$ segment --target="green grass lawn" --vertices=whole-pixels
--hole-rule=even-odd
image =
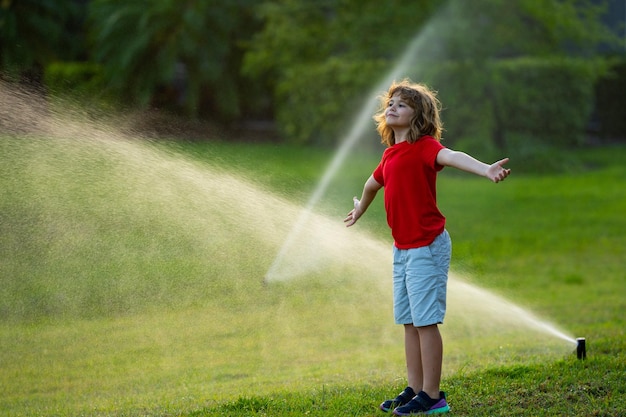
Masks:
[[[380,415],[377,404],[404,387],[402,331],[393,324],[387,259],[390,242],[380,196],[356,228],[345,231],[340,223],[379,156],[357,152],[350,157],[321,200],[307,226],[303,251],[290,254],[289,270],[299,273],[297,279],[263,285],[263,278],[331,156],[325,151],[270,144],[231,143],[147,145],[119,140],[1,139],[0,144],[0,313],[3,319],[0,328],[0,409],[7,415],[152,415],[221,416]],[[624,339],[626,223],[625,148],[585,149],[565,155],[587,168],[564,175],[535,175],[516,172],[502,184],[444,170],[439,181],[439,201],[453,239],[453,269],[462,279],[513,301],[574,336],[588,338],[588,360],[578,362],[570,346],[511,320],[499,324],[497,315],[478,312],[476,305],[489,303],[487,299],[469,299],[460,294],[443,328],[446,351],[442,388],[448,392],[454,416],[623,415],[626,411]]]

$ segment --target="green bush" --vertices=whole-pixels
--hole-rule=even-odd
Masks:
[[[115,114],[132,104],[128,102],[122,102],[117,94],[109,88],[100,65],[90,62],[55,62],[46,67],[44,73],[44,83],[49,94],[49,103],[58,111],[67,113],[70,108],[101,118],[104,114]]]
[[[100,66],[96,64],[88,62],[56,62],[46,66],[44,78],[45,83],[49,90],[55,94],[64,95],[68,94],[83,97],[87,96],[100,95],[104,88],[104,83]]]
[[[493,76],[490,85],[494,102],[494,114],[498,129],[502,130],[504,136],[512,134],[524,134],[529,140],[539,143],[546,142],[557,145],[572,145],[581,144],[584,140],[585,132],[590,120],[594,101],[594,84],[606,68],[601,61],[554,57],[556,58],[522,58],[498,61],[493,66]]]
[[[338,141],[338,135],[346,131],[361,106],[365,94],[369,93],[372,81],[378,78],[384,70],[387,61],[349,61],[336,58],[332,58],[318,65],[304,65],[286,75],[284,80],[277,86],[276,99],[281,105],[277,107],[277,120],[279,128],[291,142],[304,144],[333,145]]]
[[[490,136],[492,121],[491,103],[485,98],[485,87],[489,78],[484,71],[476,67],[476,63],[468,60],[442,61],[429,67],[424,75],[424,82],[437,91],[443,107],[442,116],[445,129],[443,135],[444,141],[447,146],[458,143],[458,141],[470,139],[481,148],[492,148]],[[475,138],[484,138],[479,141]]]
[[[440,98],[444,106],[443,116],[446,135],[452,142],[470,139],[476,145],[476,138],[483,137],[492,145],[483,144],[479,147],[506,151],[511,150],[513,137],[525,137],[525,152],[534,147],[578,145],[583,142],[594,104],[594,84],[607,70],[605,61],[555,57],[544,58],[523,57],[478,63],[471,61],[461,62],[457,61],[445,62],[433,67],[428,76],[432,85],[440,90]]]
[[[597,116],[596,121],[598,122],[597,131],[601,140],[608,141],[626,138],[626,118],[624,118],[624,93],[626,90],[626,58],[622,58],[620,61],[616,62],[610,72],[598,82],[596,90],[596,108]]]

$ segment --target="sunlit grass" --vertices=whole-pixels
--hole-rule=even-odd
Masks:
[[[218,144],[166,146],[167,152],[140,145],[98,148],[56,147],[54,142],[3,139],[1,147],[0,277],[2,281],[0,379],[3,390],[0,407],[11,415],[304,415],[371,415],[378,401],[402,386],[404,377],[401,329],[392,324],[390,292],[385,278],[360,280],[353,266],[329,265],[303,279],[264,286],[262,280],[280,241],[279,237],[260,238],[254,224],[266,211],[286,210],[278,223],[259,230],[268,235],[282,236],[293,211],[281,202],[264,199],[274,193],[302,204],[331,156],[327,152],[272,145]],[[624,184],[623,148],[617,148],[580,155],[594,165],[591,170],[575,174],[543,176],[517,175],[498,185],[467,175],[441,175],[439,197],[453,240],[453,268],[469,280],[502,293],[576,335],[588,337],[591,371],[577,375],[594,381],[619,363],[624,325],[624,217],[626,206]],[[479,402],[488,402],[508,380],[519,395],[522,384],[532,384],[552,371],[564,381],[567,367],[578,366],[569,349],[532,332],[512,328],[486,340],[472,337],[490,318],[472,316],[443,325],[446,353],[444,389],[453,391],[458,415],[482,415],[468,411]],[[342,169],[318,209],[340,222],[379,157],[358,152]],[[390,243],[380,196],[358,227]],[[228,183],[241,202],[223,196],[211,183],[222,180],[220,172],[232,173],[256,186]],[[623,393],[623,386],[610,377],[603,395]],[[522,367],[475,374],[477,369],[512,363]],[[340,248],[337,259],[360,258],[348,248]],[[558,390],[558,381],[544,383],[547,390]],[[593,362],[594,355],[616,357]],[[192,153],[194,163],[177,154]],[[590,412],[601,408],[595,404],[584,409]],[[599,390],[595,382],[584,385]]]

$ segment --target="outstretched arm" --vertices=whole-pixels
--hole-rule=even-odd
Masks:
[[[496,183],[502,181],[510,174],[511,170],[503,167],[504,164],[508,163],[509,158],[505,158],[490,165],[488,165],[476,159],[465,153],[451,150],[447,148],[443,148],[437,155],[437,164],[445,166],[449,166],[487,178]]]
[[[373,176],[370,176],[364,186],[363,192],[360,200],[356,197],[353,198],[354,204],[354,209],[350,211],[344,221],[347,227],[353,226],[366,210],[374,199],[379,189],[383,186],[375,180]]]

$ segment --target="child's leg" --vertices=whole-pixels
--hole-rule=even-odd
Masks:
[[[441,335],[438,328],[438,325],[434,324],[429,326],[417,327],[418,337],[421,349],[421,359],[423,378],[423,385],[421,389],[433,399],[439,399],[439,394],[442,365],[443,345]]]
[[[404,325],[405,335],[405,350],[407,370],[408,380],[408,385],[417,393],[423,389],[423,379],[422,356],[420,345],[420,335],[419,337],[418,329],[411,324]]]

